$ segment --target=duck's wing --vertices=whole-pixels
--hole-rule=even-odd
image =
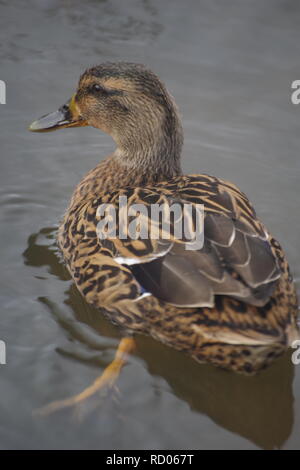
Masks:
[[[191,249],[191,242],[185,238],[177,239],[175,235],[175,219],[171,220],[170,238],[168,238],[160,222],[156,225],[159,236],[134,239],[131,234],[126,233],[123,238],[115,234],[99,241],[103,245],[109,245],[113,257],[120,265],[129,266],[135,278],[145,291],[166,302],[183,307],[214,307],[215,296],[222,295],[230,296],[256,306],[262,306],[267,303],[281,274],[277,261],[271,249],[268,233],[257,218],[254,209],[245,195],[235,186],[222,180],[205,175],[191,175],[177,178],[170,182],[158,184],[154,187],[129,189],[120,190],[107,198],[116,210],[117,226],[120,212],[120,195],[127,207],[135,206],[135,210],[129,216],[128,220],[132,222],[132,229],[137,227],[137,217],[132,216],[140,208],[142,215],[138,219],[140,226],[147,225],[150,214],[150,209],[153,204],[161,205],[166,203],[170,205],[174,203],[195,205],[204,204],[204,235],[203,246],[199,249]],[[103,213],[101,218],[98,210],[99,234],[103,229]],[[105,203],[105,198],[101,198],[101,204]]]

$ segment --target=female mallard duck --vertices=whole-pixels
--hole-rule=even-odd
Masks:
[[[249,200],[234,184],[206,174],[183,175],[180,162],[183,136],[180,120],[174,101],[158,77],[142,65],[130,63],[105,63],[85,71],[71,100],[57,111],[43,117],[32,124],[29,130],[41,132],[70,127],[91,125],[111,135],[117,144],[116,150],[86,175],[76,188],[59,230],[58,241],[68,268],[78,288],[88,303],[105,310],[112,321],[124,328],[127,334],[121,342],[114,360],[95,383],[79,395],[50,406],[52,410],[81,401],[105,384],[112,383],[124,361],[124,354],[133,348],[133,332],[148,334],[168,345],[186,352],[200,362],[208,362],[237,372],[254,373],[264,368],[285,351],[298,336],[296,293],[288,265],[281,247],[258,219]],[[119,196],[127,196],[129,205],[141,203],[147,206],[156,203],[178,201],[191,204],[203,204],[205,212],[203,248],[189,251],[183,239],[164,239],[161,231],[161,239],[102,238],[97,231],[97,225],[101,219],[98,209],[101,204],[110,203],[119,211]]]

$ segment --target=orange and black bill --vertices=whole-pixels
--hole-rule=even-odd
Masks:
[[[62,106],[56,111],[43,116],[35,121],[30,125],[29,130],[35,132],[47,132],[69,127],[79,127],[88,125],[86,121],[81,117],[76,104],[75,99],[75,95],[74,94],[70,100]]]

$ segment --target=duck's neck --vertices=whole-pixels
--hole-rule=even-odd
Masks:
[[[139,129],[138,138],[127,137],[123,135],[121,140],[117,141],[117,148],[114,153],[101,162],[84,177],[74,192],[71,204],[92,197],[96,194],[106,193],[130,186],[136,187],[150,185],[162,181],[166,181],[178,175],[182,174],[180,160],[183,141],[183,136],[182,127],[177,112],[169,114],[156,128],[150,130],[147,126],[143,126]]]
[[[145,119],[141,122],[135,124],[135,131],[134,136],[130,133],[123,132],[115,138],[118,147],[111,157],[111,161],[119,170],[122,176],[115,185],[114,187],[124,187],[132,184],[136,186],[150,184],[159,181],[167,180],[177,175],[181,174],[181,153],[183,141],[183,133],[181,124],[175,104],[170,102],[168,107],[164,107],[164,112],[157,116],[156,119]]]

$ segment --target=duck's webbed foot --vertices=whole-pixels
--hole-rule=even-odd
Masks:
[[[89,386],[80,393],[68,398],[52,402],[45,406],[34,411],[34,415],[45,416],[62,409],[74,406],[84,401],[99,391],[105,389],[112,388],[117,380],[123,366],[127,361],[127,355],[135,349],[135,340],[131,337],[125,337],[120,342],[113,361],[106,367],[101,375]]]

